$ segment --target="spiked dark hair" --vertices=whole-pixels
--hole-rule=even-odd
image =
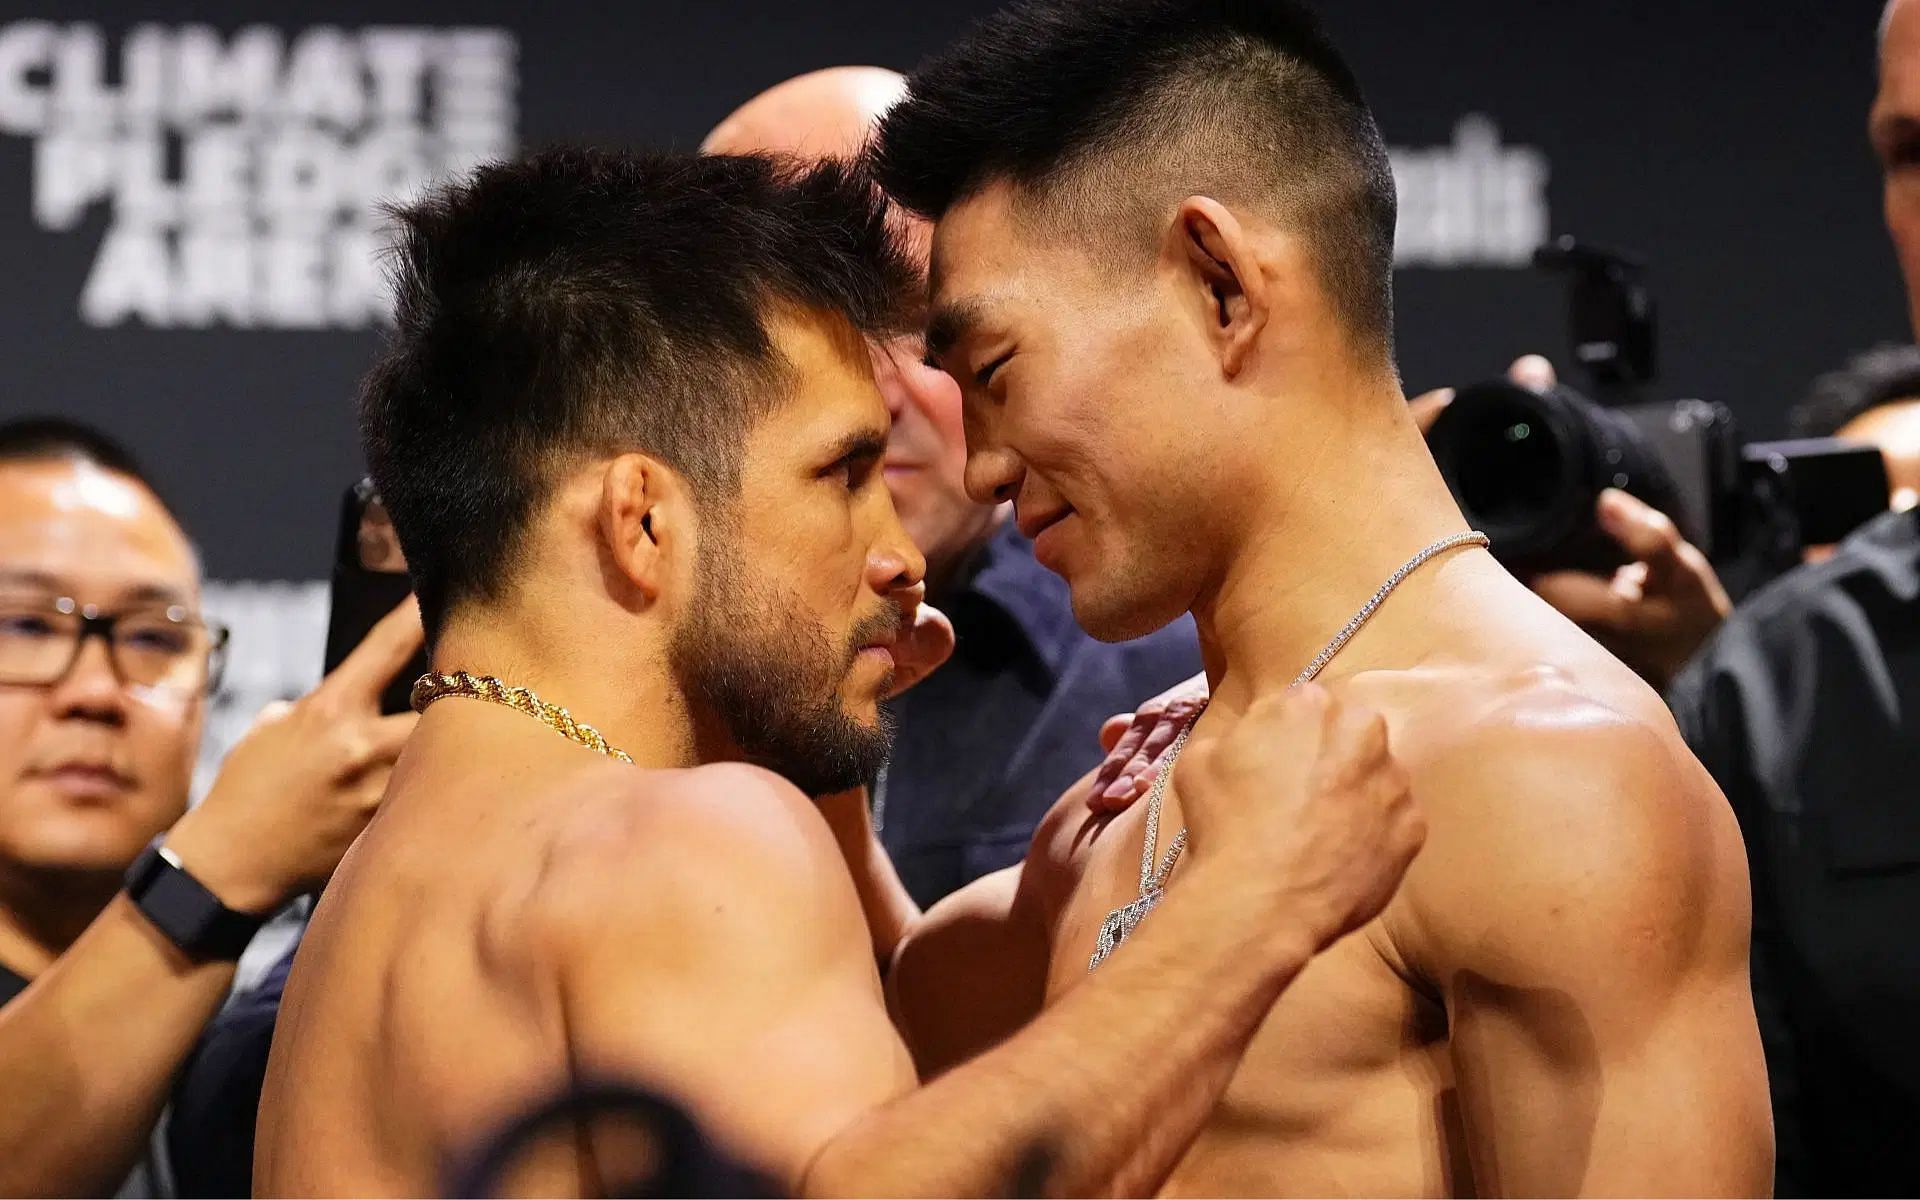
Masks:
[[[1392,339],[1391,267],[1397,203],[1386,149],[1354,76],[1310,12],[1291,0],[1025,0],[989,17],[910,76],[908,96],[884,117],[869,155],[879,181],[897,202],[932,219],[997,180],[1008,182],[1041,213],[1077,230],[1117,231],[1136,240],[1157,235],[1176,201],[1195,192],[1267,213],[1309,239],[1325,290],[1361,343],[1390,356]]]
[[[782,310],[812,313],[868,333],[899,327],[913,274],[887,228],[884,201],[857,168],[830,162],[808,168],[762,156],[669,156],[565,148],[486,168],[395,213],[402,228],[396,252],[397,332],[362,390],[361,427],[371,473],[395,524],[431,637],[461,600],[496,596],[529,521],[563,467],[583,455],[640,450],[657,456],[683,474],[703,503],[734,493],[746,432],[791,393],[790,369],[770,337],[768,320]]]

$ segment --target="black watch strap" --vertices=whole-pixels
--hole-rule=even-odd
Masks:
[[[125,886],[130,899],[152,923],[182,950],[193,957],[221,960],[237,960],[264,922],[263,918],[229,909],[182,866],[177,858],[158,841],[147,848],[126,873]]]

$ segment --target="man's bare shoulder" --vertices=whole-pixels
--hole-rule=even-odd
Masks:
[[[1544,965],[1591,972],[1595,956],[1643,955],[1650,962],[1745,943],[1748,905],[1744,850],[1730,809],[1652,694],[1611,673],[1538,666],[1497,677],[1451,681],[1396,742],[1429,820],[1429,840],[1408,876],[1397,917],[1410,955],[1443,972],[1443,960],[1473,958],[1476,968],[1511,966],[1517,976],[1537,979]]]
[[[499,918],[515,927],[514,939],[545,953],[568,953],[584,942],[599,944],[610,938],[703,938],[722,942],[760,930],[785,914],[858,908],[842,857],[815,805],[797,789],[774,773],[743,764],[718,764],[682,770],[640,770],[624,764],[610,764],[571,777],[548,798],[557,813],[539,844],[529,847],[531,869],[518,895],[503,894],[495,906]]]

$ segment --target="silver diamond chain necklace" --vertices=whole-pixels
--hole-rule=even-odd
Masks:
[[[1204,700],[1170,747],[1148,795],[1138,898],[1110,913],[1101,926],[1088,970],[1093,971],[1122,943],[1163,897],[1166,885],[1185,848],[1189,831],[1183,827],[1173,838],[1156,869],[1154,858],[1164,797],[1173,766],[1206,706]],[[1489,547],[1490,539],[1477,530],[1450,535],[1424,548],[1396,570],[1300,673],[1289,687],[1297,687],[1314,679],[1365,624],[1393,591],[1409,576],[1434,557],[1461,546]]]

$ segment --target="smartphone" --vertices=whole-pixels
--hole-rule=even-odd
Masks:
[[[331,581],[331,603],[323,671],[330,673],[361,643],[376,623],[410,595],[412,586],[393,525],[370,479],[363,479],[347,489],[342,503]],[[409,711],[413,683],[430,669],[424,647],[401,669],[382,692],[381,713],[391,715]]]

